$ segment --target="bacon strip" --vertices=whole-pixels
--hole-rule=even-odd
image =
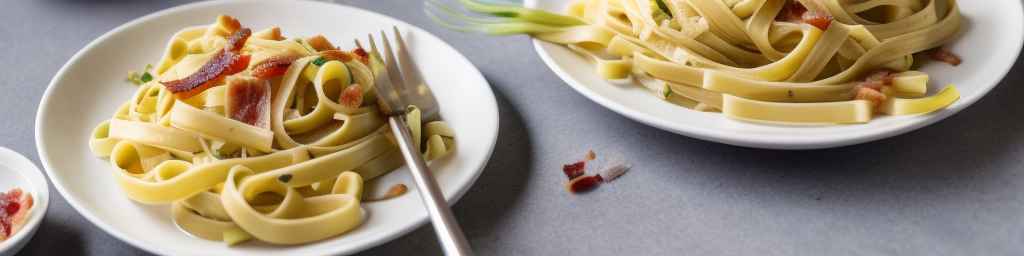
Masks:
[[[570,164],[563,165],[563,173],[571,180],[583,175],[585,170],[586,162],[584,161],[578,161],[578,162]]]
[[[344,51],[340,50],[329,50],[327,51],[323,51],[319,53],[319,55],[329,61],[334,60],[345,62],[351,61],[353,59],[351,55],[348,53]]]
[[[830,25],[834,18],[827,13],[816,11],[810,11],[803,5],[799,2],[794,0],[786,4],[776,17],[776,20],[792,22],[802,22],[816,27],[822,30],[826,30]]]
[[[23,226],[34,203],[33,199],[30,195],[24,194],[20,188],[15,188],[5,193],[0,193],[0,242],[14,234]]]
[[[243,28],[233,33],[230,37],[229,35],[226,47],[231,47],[227,50],[236,52],[240,51],[244,46],[245,43],[252,33],[251,29],[247,28]]]
[[[962,63],[962,59],[958,56],[949,50],[945,48],[938,48],[931,51],[928,55],[934,60],[944,62],[954,66],[958,66]]]
[[[339,104],[351,108],[357,108],[361,106],[363,102],[363,87],[359,84],[351,84],[342,91],[339,100]]]
[[[879,91],[878,90],[866,87],[856,87],[856,93],[855,100],[866,100],[872,103],[873,106],[878,106],[882,104],[887,98],[887,96]]]
[[[180,99],[187,99],[200,93],[220,82],[226,76],[240,72],[247,68],[250,59],[250,55],[240,55],[240,51],[251,34],[251,29],[244,28],[231,35],[228,39],[225,48],[217,52],[213,58],[202,66],[198,71],[184,78],[172,81],[161,82],[167,89],[173,93]]]
[[[881,69],[875,71],[868,76],[866,80],[869,81],[879,81],[883,83],[881,84],[888,85],[892,85],[895,75],[893,71],[886,69]]]
[[[357,48],[352,52],[357,56],[358,56],[360,61],[365,64],[368,65],[369,65],[369,56],[367,52],[362,48]]]
[[[271,88],[270,83],[266,80],[253,77],[239,76],[231,76],[227,78],[226,111],[227,116],[235,120],[265,129],[270,129],[270,104]]]
[[[282,55],[280,56],[274,56],[263,61],[253,66],[252,71],[252,75],[258,78],[267,79],[284,75],[292,63],[299,58],[299,56],[289,55]]]
[[[827,30],[833,20],[833,17],[827,14],[815,11],[806,11],[802,16],[802,22],[806,23],[816,27],[822,30]]]
[[[319,52],[321,51],[334,50],[337,48],[332,44],[322,35],[316,35],[306,39],[306,42],[315,50]]]
[[[802,21],[803,14],[808,11],[802,4],[796,1],[791,1],[787,3],[776,17],[776,20],[782,21],[797,22]]]

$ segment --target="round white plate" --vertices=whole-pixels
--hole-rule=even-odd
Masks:
[[[295,246],[275,246],[259,243],[249,243],[230,248],[221,243],[194,238],[181,231],[171,222],[169,206],[151,206],[134,203],[123,194],[111,175],[112,169],[107,160],[94,157],[87,146],[90,132],[96,124],[110,117],[119,104],[129,99],[135,87],[125,82],[127,72],[157,61],[171,35],[184,27],[211,23],[219,14],[234,15],[246,26],[257,30],[271,26],[280,26],[286,36],[309,36],[322,33],[344,49],[355,47],[352,40],[397,25],[403,32],[412,54],[441,105],[441,114],[457,133],[455,154],[431,163],[448,201],[453,202],[466,192],[481,172],[492,152],[497,137],[498,113],[495,98],[486,80],[468,60],[449,45],[425,31],[404,22],[369,11],[328,3],[305,1],[212,1],[185,5],[158,12],[132,21],[101,36],[76,54],[54,77],[41,102],[36,122],[36,141],[41,160],[56,188],[78,212],[103,230],[135,246],[154,253],[172,255],[304,255],[349,254],[394,239],[424,223],[427,217],[408,171],[403,168],[374,181],[388,185],[401,182],[410,186],[412,192],[393,200],[363,204],[369,217],[359,228],[335,238],[311,244]]]
[[[7,256],[16,255],[31,239],[34,235],[43,219],[48,208],[49,200],[49,196],[48,187],[46,179],[42,173],[31,161],[20,154],[7,148],[0,147],[0,192],[5,192],[13,188],[21,188],[24,193],[27,193],[33,197],[33,206],[28,219],[23,228],[4,241],[0,242],[0,256]]]
[[[965,18],[960,38],[950,45],[952,50],[963,58],[963,64],[956,67],[941,63],[930,63],[922,69],[931,75],[930,88],[932,92],[947,84],[955,84],[962,94],[962,98],[947,109],[927,115],[877,118],[866,124],[830,126],[785,126],[761,124],[732,120],[720,114],[692,111],[658,99],[649,92],[639,87],[616,85],[601,79],[586,60],[562,46],[534,39],[534,46],[545,63],[563,80],[580,93],[599,104],[634,120],[665,130],[700,139],[741,146],[776,149],[812,149],[844,146],[881,139],[905,133],[931,124],[957,113],[977,101],[999,83],[1016,61],[1024,39],[1024,22],[1021,0],[988,0],[984,1],[957,1]],[[565,11],[569,1],[563,0],[525,0],[525,6],[561,13]]]

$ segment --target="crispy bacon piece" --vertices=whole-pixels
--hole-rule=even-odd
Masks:
[[[805,11],[801,16],[802,22],[809,24],[818,28],[822,30],[827,30],[834,18],[829,14],[816,11]]]
[[[353,52],[359,59],[363,64],[369,65],[369,56],[367,52],[362,48],[356,48]]]
[[[881,69],[873,72],[867,77],[866,81],[880,81],[883,85],[887,86],[892,85],[895,75],[893,71],[886,69]]]
[[[329,61],[334,60],[345,62],[351,61],[352,60],[352,56],[348,53],[345,52],[341,50],[329,50],[320,52],[319,51],[319,55]]]
[[[239,21],[235,18],[231,16],[225,15],[220,15],[217,19],[217,24],[221,25],[228,33],[234,33],[240,29],[241,29],[241,25]]]
[[[242,28],[231,35],[227,38],[227,42],[226,47],[230,47],[227,50],[236,52],[240,51],[244,46],[245,43],[252,33],[249,28]]]
[[[230,36],[224,49],[217,52],[214,57],[206,63],[196,72],[182,79],[171,81],[161,82],[167,89],[173,93],[180,99],[186,99],[198,94],[218,83],[226,76],[240,72],[247,68],[250,59],[250,55],[242,55],[239,53],[248,37],[252,34],[248,28],[243,28]]]
[[[808,11],[802,4],[794,0],[786,4],[780,12],[776,17],[776,20],[782,21],[797,22],[802,21],[803,14]]]
[[[788,2],[776,17],[776,20],[792,22],[801,22],[809,24],[822,30],[826,30],[832,22],[833,17],[827,13],[823,13],[818,11],[810,11],[798,1],[793,0]]]
[[[5,240],[19,230],[24,224],[34,204],[33,198],[29,195],[25,194],[20,188],[15,188],[5,193],[0,193],[0,241]]]
[[[161,82],[167,89],[173,93],[180,99],[187,99],[200,93],[220,82],[226,76],[243,71],[248,65],[250,55],[241,55],[232,51],[228,51],[220,50],[214,57],[196,72],[182,79],[171,81]]]
[[[300,57],[292,55],[280,55],[271,57],[253,66],[252,71],[252,75],[258,78],[267,79],[279,76],[284,75],[292,63]]]
[[[316,35],[305,39],[308,44],[315,50],[319,52],[322,51],[333,50],[338,49],[334,45],[327,40],[323,35]]]
[[[879,91],[884,87],[887,86],[883,81],[872,80],[868,80],[859,83],[858,86],[859,87],[867,88]]]
[[[878,90],[866,87],[861,87],[859,86],[855,88],[856,92],[855,100],[866,100],[871,102],[873,106],[878,106],[887,99],[887,96]]]
[[[351,108],[357,108],[362,105],[363,101],[363,87],[359,84],[351,84],[342,91],[339,100],[339,104]]]
[[[594,189],[604,181],[601,175],[595,175],[591,176],[583,176],[577,177],[568,182],[566,186],[567,190],[571,193],[577,193],[589,191]]]
[[[270,83],[266,80],[253,77],[243,76],[229,76],[227,79],[226,104],[225,110],[227,115],[232,119],[255,126],[266,129],[270,129],[270,122],[271,88]]]
[[[563,171],[566,176],[571,180],[583,175],[584,174],[586,162],[584,161],[580,161],[572,164],[563,165]]]
[[[953,53],[948,49],[943,47],[941,47],[932,50],[929,54],[929,56],[931,59],[947,63],[954,66],[958,66],[962,63],[962,59],[957,55]]]

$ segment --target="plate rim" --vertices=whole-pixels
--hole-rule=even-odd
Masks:
[[[215,0],[189,3],[163,9],[135,18],[108,31],[91,41],[70,57],[52,77],[39,102],[37,109],[34,128],[34,138],[40,162],[51,182],[58,192],[73,209],[94,225],[113,237],[134,247],[155,254],[165,253],[147,241],[134,239],[103,221],[92,212],[84,210],[81,202],[69,194],[60,179],[51,174],[50,160],[42,135],[42,126],[54,88],[72,65],[80,60],[85,53],[93,50],[97,45],[113,36],[147,21],[182,11],[229,3],[280,3],[273,0]],[[449,43],[426,30],[397,18],[362,8],[341,3],[329,3],[311,0],[295,0],[301,2],[318,4],[335,8],[345,8],[358,12],[363,12],[381,19],[392,21],[394,25],[399,26],[436,40],[456,53],[457,61],[466,63],[474,72],[467,74],[475,80],[483,81],[482,87],[490,97],[484,98],[494,110],[494,115],[486,121],[494,124],[495,129],[486,136],[491,142],[483,159],[474,170],[466,185],[456,189],[455,193],[445,196],[450,205],[455,205],[473,186],[484,171],[494,152],[500,130],[500,110],[492,87],[476,65]],[[403,236],[427,223],[430,216],[422,215],[410,224],[402,226],[392,233],[370,237],[367,242],[351,247],[347,250],[334,251],[329,253],[350,254],[362,251],[396,239]]]
[[[861,134],[846,133],[825,138],[813,136],[798,136],[786,137],[787,142],[775,137],[757,136],[737,136],[735,132],[727,132],[698,125],[672,122],[636,107],[631,107],[603,96],[579,81],[557,63],[546,47],[551,46],[557,47],[561,46],[531,37],[534,50],[549,69],[574,90],[597,104],[632,120],[669,132],[701,140],[751,148],[786,150],[808,150],[834,148],[865,143],[901,135],[934,124],[960,112],[983,98],[1002,82],[1014,66],[1015,61],[1002,68],[994,82],[978,87],[983,91],[979,96],[966,99],[962,97],[958,103],[944,110],[927,115],[911,116],[922,120],[909,120],[873,129],[871,133]],[[1024,27],[1024,3],[1015,0],[1008,1],[1018,18],[1014,20],[1020,27]],[[1013,54],[1015,60],[1020,57],[1024,43],[1024,32],[1016,40],[1016,48]],[[535,8],[543,1],[558,1],[556,0],[523,0],[524,7]],[[755,125],[769,127],[780,127],[772,125],[754,123]],[[727,118],[721,115],[716,118]]]

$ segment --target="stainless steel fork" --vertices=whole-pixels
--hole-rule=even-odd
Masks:
[[[423,80],[410,55],[406,45],[397,28],[393,27],[394,37],[397,44],[397,61],[385,31],[380,31],[383,52],[378,51],[373,35],[369,35],[370,52],[376,59],[384,61],[385,68],[375,76],[375,85],[377,92],[377,102],[382,113],[387,116],[390,129],[395,136],[403,156],[411,171],[441,244],[447,255],[472,255],[471,248],[462,231],[455,219],[437,183],[422,157],[420,150],[416,147],[404,118],[407,106],[414,105],[420,109],[423,119],[428,120],[436,118],[439,108],[436,100]],[[357,39],[356,43],[362,49],[362,45]]]

